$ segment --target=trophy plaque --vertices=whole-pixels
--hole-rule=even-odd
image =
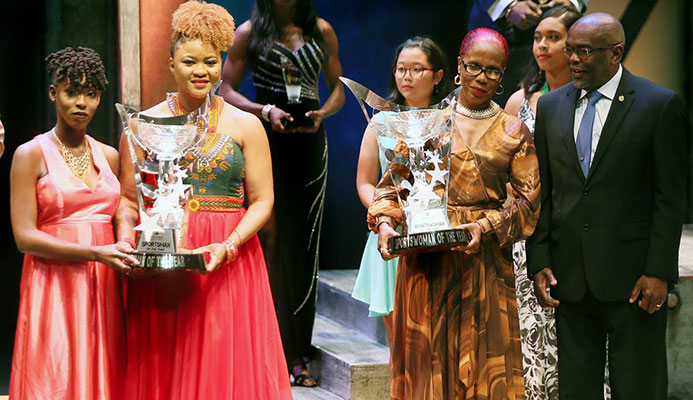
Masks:
[[[339,77],[357,99],[377,139],[380,152],[383,153],[388,163],[387,167],[397,192],[398,201],[405,213],[405,234],[389,239],[390,254],[403,255],[445,250],[456,246],[465,245],[472,239],[468,230],[452,228],[447,213],[447,200],[455,100],[454,92],[438,104],[429,107],[415,108],[396,104],[384,99],[363,86],[347,78]],[[370,116],[364,104],[369,105],[374,111],[374,116]]]
[[[198,271],[206,271],[204,254],[178,253],[178,246],[184,211],[183,205],[187,197],[190,185],[182,183],[188,173],[178,165],[178,160],[194,146],[204,139],[207,128],[207,118],[213,95],[212,90],[201,108],[194,112],[180,116],[166,117],[157,117],[144,114],[122,104],[115,104],[121,117],[131,158],[134,167],[140,222],[134,229],[138,232],[136,249],[132,254],[141,264],[135,267],[146,270],[165,270],[180,269]],[[155,177],[150,180],[143,177]]]

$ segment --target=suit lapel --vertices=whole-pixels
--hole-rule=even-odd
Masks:
[[[571,88],[562,99],[563,103],[559,109],[562,116],[561,130],[559,134],[561,135],[567,151],[569,162],[573,167],[574,172],[584,181],[585,178],[579,164],[576,146],[574,136],[574,126],[575,110],[579,94],[579,90],[571,84]]]
[[[631,74],[624,69],[622,78],[614,97],[601,134],[590,169],[588,176],[588,181],[594,174],[594,172],[603,158],[607,148],[619,132],[619,128],[634,100],[634,88],[631,82]]]

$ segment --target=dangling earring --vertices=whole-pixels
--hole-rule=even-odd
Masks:
[[[454,82],[457,86],[461,85],[461,78],[459,74],[457,74],[454,78]]]
[[[438,92],[439,88],[438,84],[435,84],[434,86],[433,93],[435,96]]]
[[[500,82],[498,86],[500,90],[499,92],[498,89],[495,93],[497,94],[495,95],[500,95],[504,93],[504,88]]]

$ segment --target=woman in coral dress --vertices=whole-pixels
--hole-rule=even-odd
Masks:
[[[186,205],[180,247],[210,253],[207,274],[184,271],[169,271],[152,276],[129,280],[127,286],[127,307],[128,357],[125,398],[130,400],[223,399],[283,400],[292,398],[291,390],[262,250],[256,233],[269,217],[273,201],[269,146],[260,120],[228,104],[220,97],[213,98],[205,144],[195,148],[182,161],[183,168],[194,164],[190,178],[192,194]],[[144,112],[151,115],[168,116],[179,115],[202,105],[221,72],[221,51],[231,44],[233,36],[233,19],[221,6],[192,1],[180,6],[173,18],[172,68],[179,92],[169,94],[167,100]],[[123,238],[134,239],[132,229],[136,222],[136,196],[132,168],[127,151],[121,151],[123,173],[123,215],[131,215],[127,228],[118,232]]]
[[[68,48],[48,56],[48,70],[53,82],[49,89],[50,98],[56,104],[57,122],[54,128],[18,148],[14,155],[11,176],[11,210],[13,230],[18,247],[25,255],[21,281],[20,300],[9,393],[11,399],[122,399],[123,370],[125,363],[125,333],[121,279],[118,270],[129,270],[122,261],[137,262],[126,253],[131,248],[125,243],[114,244],[113,217],[120,201],[120,188],[118,180],[118,152],[86,135],[86,129],[99,103],[100,95],[107,83],[100,57],[91,49],[80,48],[76,51]]]

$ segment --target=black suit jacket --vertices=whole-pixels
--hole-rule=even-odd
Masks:
[[[527,242],[528,272],[533,274],[546,267],[552,267],[559,284],[550,290],[553,297],[569,301],[580,300],[588,287],[597,299],[604,301],[620,301],[628,299],[635,282],[643,273],[672,281],[678,279],[678,255],[681,231],[686,205],[688,165],[688,140],[687,119],[682,102],[676,94],[649,81],[624,71],[604,126],[587,178],[583,174],[579,166],[573,130],[575,109],[580,92],[572,83],[543,96],[539,99],[535,131],[535,142],[540,168],[542,191],[541,215],[535,232]]]

